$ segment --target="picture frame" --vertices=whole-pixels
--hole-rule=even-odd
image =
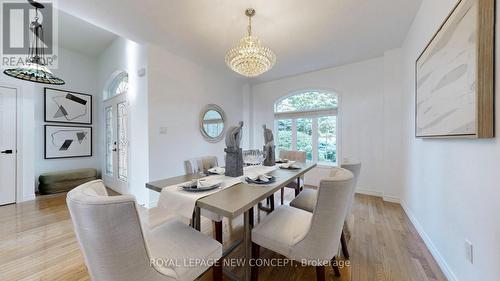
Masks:
[[[84,126],[75,126],[53,125],[45,125],[44,132],[44,159],[80,158],[81,157],[92,157],[93,153],[92,140],[92,127]]]
[[[92,119],[93,104],[92,95],[70,91],[45,87],[44,90],[44,122],[55,123],[80,124],[87,125],[91,125],[93,120]]]
[[[415,137],[420,138],[494,138],[494,69],[495,35],[495,5],[494,0],[460,0],[449,14],[415,62]]]

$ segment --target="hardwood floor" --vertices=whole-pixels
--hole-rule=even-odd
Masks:
[[[38,197],[35,201],[0,207],[0,280],[90,280],[74,234],[65,202],[65,194]],[[348,223],[350,232],[347,237],[350,254],[350,266],[341,269],[342,276],[338,279],[334,276],[331,268],[326,268],[326,280],[357,281],[373,280],[380,281],[441,281],[446,279],[400,206],[396,204],[384,202],[379,198],[362,195],[357,195]],[[311,267],[304,267],[296,264],[283,267],[260,267],[259,280],[315,280],[315,269]],[[232,232],[226,219],[224,222],[224,236],[225,246],[241,237],[242,219],[238,218],[232,222]],[[284,258],[272,252],[261,248],[261,258]],[[211,233],[211,222],[205,219],[202,223],[202,232]],[[229,258],[243,257],[241,246]],[[229,267],[234,274],[242,275],[240,267]],[[207,272],[199,280],[211,280],[211,275]],[[293,190],[287,190],[286,199],[293,198]],[[256,220],[265,213],[259,212],[256,216]],[[279,203],[279,193],[277,193],[275,203]]]

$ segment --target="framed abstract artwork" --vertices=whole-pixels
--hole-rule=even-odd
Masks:
[[[46,122],[68,123],[79,124],[92,124],[92,95],[85,94],[50,88],[44,88],[44,102],[45,108],[44,113]]]
[[[92,127],[63,126],[57,125],[45,125],[45,159],[73,158],[78,157],[92,157]]]
[[[495,17],[494,0],[461,0],[454,8],[418,58],[416,62],[415,95],[415,136],[423,138],[465,137],[472,138],[494,138],[494,21]]]

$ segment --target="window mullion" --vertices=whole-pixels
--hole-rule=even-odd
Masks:
[[[297,150],[297,119],[292,119],[292,150]]]
[[[319,143],[318,139],[319,135],[318,130],[318,118],[313,118],[312,121],[312,156],[313,162],[318,162],[318,143]]]

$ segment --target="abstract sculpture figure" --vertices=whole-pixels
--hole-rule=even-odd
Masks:
[[[263,148],[264,155],[265,159],[263,165],[266,166],[274,166],[275,164],[275,149],[273,133],[271,129],[266,128],[266,125],[263,125],[264,133],[264,138],[265,144]]]
[[[242,131],[243,123],[244,122],[240,121],[238,126],[234,126],[229,128],[227,132],[225,141],[226,143],[226,150],[225,148],[226,156],[226,160],[225,175],[232,177],[238,177],[243,175],[243,161],[242,150],[240,147],[242,136]]]

